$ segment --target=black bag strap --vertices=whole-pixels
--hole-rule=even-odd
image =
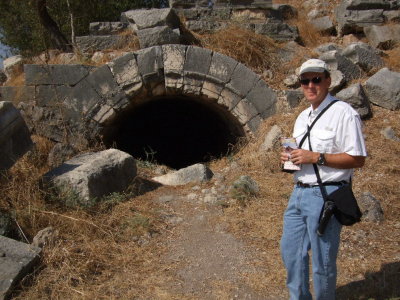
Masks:
[[[340,100],[334,100],[330,103],[319,113],[310,126],[308,126],[308,129],[306,134],[304,135],[299,144],[299,147],[300,149],[305,140],[309,135],[312,128],[316,122],[326,111],[328,109],[335,103],[339,101]]]

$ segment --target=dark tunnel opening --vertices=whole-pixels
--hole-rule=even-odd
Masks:
[[[182,168],[200,162],[205,162],[229,154],[240,137],[244,136],[244,130],[237,120],[226,110],[214,103],[195,98],[180,96],[164,97],[152,99],[123,113],[111,126],[107,127],[104,133],[104,140],[107,146],[117,148],[130,154],[137,159],[151,161],[177,169]]]

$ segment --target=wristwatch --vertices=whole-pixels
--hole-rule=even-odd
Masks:
[[[320,155],[317,161],[317,165],[321,165],[322,166],[326,165],[326,161],[324,153],[320,153]]]

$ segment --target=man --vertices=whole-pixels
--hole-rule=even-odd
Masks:
[[[328,300],[335,299],[336,275],[336,262],[339,245],[341,226],[335,217],[331,218],[323,235],[319,236],[317,232],[319,218],[324,202],[312,164],[317,164],[321,178],[328,194],[332,192],[344,184],[349,184],[354,168],[360,168],[365,164],[366,150],[362,132],[362,125],[358,113],[348,104],[342,101],[338,101],[331,106],[317,121],[311,131],[310,136],[312,151],[309,150],[309,143],[307,138],[300,149],[293,150],[289,154],[282,151],[281,158],[282,163],[290,160],[296,165],[300,165],[301,169],[294,173],[295,186],[284,215],[284,225],[281,243],[281,253],[287,272],[287,284],[291,300],[312,299],[309,287],[309,252],[311,249],[314,294],[316,300]],[[318,59],[311,59],[302,64],[300,71],[300,81],[304,95],[311,105],[299,115],[295,123],[293,134],[298,144],[307,131],[307,127],[326,106],[335,98],[328,93],[331,82],[329,70],[325,62]]]

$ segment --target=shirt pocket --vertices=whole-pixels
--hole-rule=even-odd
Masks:
[[[315,145],[315,149],[313,148],[313,151],[317,152],[326,153],[331,153],[334,147],[335,136],[335,132],[326,130],[319,130],[315,129],[311,131],[312,139],[312,144],[314,148]]]

